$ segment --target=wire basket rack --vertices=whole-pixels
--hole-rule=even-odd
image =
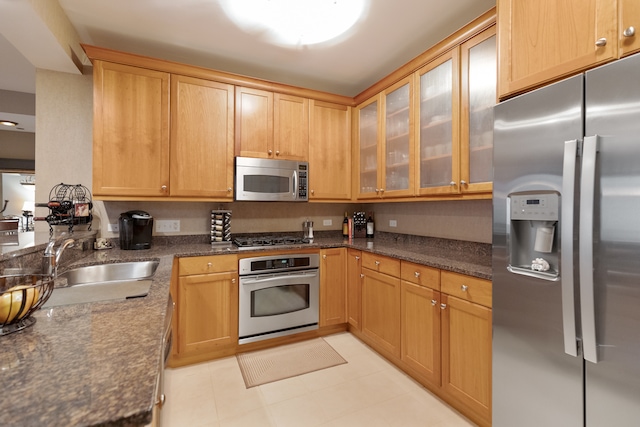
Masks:
[[[54,277],[50,275],[36,274],[30,274],[17,274],[0,276],[0,336],[19,331],[35,323],[36,319],[30,315],[40,308],[50,297],[54,287]]]
[[[36,203],[36,207],[45,207],[49,208],[49,215],[43,218],[39,217],[34,219],[41,220],[45,220],[49,223],[50,234],[53,234],[53,225],[67,225],[69,232],[73,232],[73,227],[77,225],[88,225],[88,230],[91,230],[93,204],[90,191],[84,186],[80,184],[73,185],[61,183],[53,187],[49,194],[49,201],[45,203]]]

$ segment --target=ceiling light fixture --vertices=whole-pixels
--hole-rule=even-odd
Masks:
[[[250,33],[263,34],[267,36],[268,41],[276,44],[288,46],[301,46],[317,44],[333,39],[345,33],[358,22],[364,12],[368,0],[257,0],[223,0],[221,3],[226,14],[242,29]]]
[[[18,124],[19,123],[7,120],[0,120],[0,125],[2,125],[10,127],[16,127]]]

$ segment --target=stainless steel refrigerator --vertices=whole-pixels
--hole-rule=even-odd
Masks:
[[[493,283],[493,425],[497,427],[548,426],[640,426],[640,55],[634,55],[501,103],[494,109]]]

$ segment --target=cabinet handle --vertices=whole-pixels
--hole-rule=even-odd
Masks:
[[[461,186],[463,186],[467,184],[465,180],[461,180],[460,183]]]
[[[437,304],[437,300],[433,299],[431,301],[432,306],[435,306]]]
[[[365,277],[365,275],[364,274],[360,274],[360,277],[361,279]]]
[[[234,277],[231,281],[232,284],[235,284],[236,283],[236,279]]]
[[[210,262],[207,263],[207,268],[211,268],[212,267],[212,263]]]
[[[632,26],[630,26],[623,31],[623,36],[626,37],[633,37],[635,34],[635,28]]]
[[[461,288],[462,292],[466,292],[468,290],[468,286],[466,285],[462,285]]]
[[[381,188],[380,191],[382,193],[384,193],[385,189],[384,191],[384,188]]]
[[[327,258],[326,253],[324,256],[323,254],[323,259],[326,259]]]
[[[420,276],[420,272],[416,272],[418,271],[414,272],[415,278],[419,278]]]
[[[446,304],[442,303],[441,302],[440,307],[442,310],[446,309]]]
[[[376,188],[375,191],[377,193],[381,192],[380,191],[380,189]]]
[[[232,192],[232,188],[230,187],[228,187],[227,190],[227,192]]]
[[[280,153],[278,149],[275,153],[277,157],[278,156],[279,156]]]
[[[380,261],[375,261],[375,265],[378,266],[380,265]]]
[[[456,182],[455,181],[451,181],[450,184],[452,186],[456,186]]]
[[[359,256],[355,256],[356,261],[357,260],[360,260],[360,257]]]
[[[164,193],[167,189],[167,186],[166,185],[162,185],[161,188],[161,189]]]
[[[314,191],[312,188],[311,193],[313,195],[314,195]]]
[[[268,155],[272,155],[273,151],[272,153],[272,150],[269,149],[268,151]]]
[[[595,43],[596,46],[598,47],[602,47],[606,46],[607,42],[607,39],[605,38],[599,38]]]

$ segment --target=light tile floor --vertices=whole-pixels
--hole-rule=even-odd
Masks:
[[[165,391],[167,399],[161,415],[162,427],[200,426],[215,427],[317,427],[388,427],[466,427],[474,425],[348,332],[323,337],[349,363],[252,388],[246,389],[235,356],[181,368],[167,369]]]

